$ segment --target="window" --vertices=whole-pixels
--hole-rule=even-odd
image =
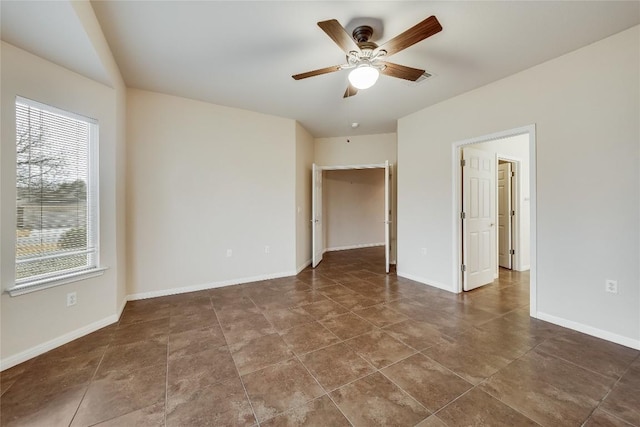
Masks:
[[[97,180],[98,126],[95,120],[22,98],[16,98],[16,188],[17,192],[16,283],[9,293],[47,286],[98,271],[99,254],[98,235],[98,186]]]

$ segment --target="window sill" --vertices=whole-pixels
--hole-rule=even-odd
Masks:
[[[68,274],[68,275],[40,280],[32,282],[28,282],[19,284],[7,289],[7,293],[12,297],[21,295],[46,289],[70,283],[100,276],[107,270],[107,267],[92,268],[94,269]]]

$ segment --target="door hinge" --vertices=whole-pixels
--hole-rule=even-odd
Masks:
[[[511,210],[511,216],[515,216],[515,210]]]
[[[463,168],[466,164],[466,160],[462,159],[460,162],[460,164]]]
[[[514,249],[510,249],[509,252],[509,254],[513,255],[515,254],[515,250]]]
[[[515,177],[515,172],[512,171],[510,176],[513,177]]]
[[[462,264],[461,267],[461,271],[464,272],[466,271],[466,265]]]
[[[466,217],[466,216],[465,212],[461,212],[460,214],[460,218],[463,219],[467,218]]]

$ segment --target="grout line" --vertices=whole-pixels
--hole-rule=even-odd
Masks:
[[[472,388],[476,386],[476,385],[471,382],[467,379],[463,377],[459,374],[431,357],[429,355],[425,354],[421,351],[420,354],[423,354],[422,355],[443,368],[460,379],[472,386]],[[484,380],[480,382],[484,382]]]
[[[527,355],[534,351],[535,347],[533,347],[504,366],[488,377],[482,380],[476,385],[474,387],[486,393],[500,402],[517,412],[539,425],[539,423],[524,413],[519,409],[514,407],[508,403],[504,401],[498,396],[494,395],[491,391],[478,388],[482,385],[487,383],[490,379],[494,377],[500,373],[511,365],[523,358]],[[557,389],[556,386],[552,388]]]
[[[314,380],[319,386],[321,389],[325,391],[325,395],[331,400],[338,410],[353,427],[354,424],[347,416],[326,390],[318,380],[301,360],[296,356],[296,358],[298,361],[307,372]],[[319,396],[317,399],[321,398],[323,396]],[[294,408],[289,408],[292,409]]]
[[[385,368],[381,368],[381,369],[377,371],[385,378],[397,387],[403,393],[427,411],[429,414],[425,419],[434,414],[434,412],[432,411],[420,402],[415,398],[407,391],[398,384],[391,378],[384,374],[381,370]],[[386,367],[391,366],[390,364]]]
[[[82,397],[78,403],[78,405],[69,423],[70,427],[71,426],[78,413],[80,408],[93,381],[103,360],[109,345],[107,345],[93,374],[90,380],[88,381]],[[107,420],[103,420],[99,422],[106,421]]]
[[[585,421],[586,422],[593,414],[598,408],[608,414],[613,416],[618,419],[622,419],[614,414],[613,414],[606,410],[599,407],[602,405],[602,404],[611,393],[615,387],[619,384],[622,379],[631,369],[632,364],[637,360],[635,358],[627,367],[620,377],[618,378],[604,395],[599,401],[597,405],[591,411]]]
[[[87,384],[86,388],[70,421],[68,426],[71,426],[73,422],[76,417],[90,387],[94,380],[107,352],[111,346],[114,338],[115,332],[113,332],[105,348],[93,374]],[[121,315],[117,323],[119,325],[120,320],[123,316]],[[102,420],[101,422],[106,420]]]
[[[166,360],[167,360],[166,364],[165,385],[165,398],[164,411],[163,422],[165,427],[167,422],[168,403],[169,395],[168,391],[169,379],[169,349],[170,341],[169,341],[171,334],[171,318],[170,316],[169,328],[169,332],[167,336],[167,355]]]
[[[605,409],[600,408],[600,405],[597,405],[587,418],[584,423],[585,423],[592,417],[594,412],[599,409],[601,411],[625,424],[625,426],[633,427],[634,425],[616,415]]]
[[[541,353],[559,360],[579,368],[588,372],[613,381],[614,385],[618,382],[622,376],[621,374],[618,378],[614,378],[602,373],[598,372],[572,361],[551,353],[542,349],[538,349],[539,346],[551,338],[547,338],[538,344],[530,350],[535,350]]]
[[[249,404],[256,422],[257,423],[253,425],[260,426],[260,422],[258,418],[254,408],[251,400],[246,389],[245,385],[236,362],[231,353],[231,351],[229,351],[231,359],[233,363],[244,391],[247,400]],[[216,317],[219,326],[222,331],[222,326],[219,318],[214,308],[214,313]],[[223,330],[223,337],[225,341],[227,348],[231,349],[229,344]]]

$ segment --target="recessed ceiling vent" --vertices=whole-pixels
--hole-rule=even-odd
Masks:
[[[407,86],[413,87],[421,85],[426,81],[428,80],[432,80],[432,79],[437,76],[432,73],[425,71],[417,80],[413,81],[404,80],[401,82]]]

